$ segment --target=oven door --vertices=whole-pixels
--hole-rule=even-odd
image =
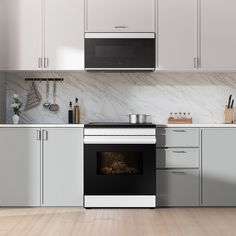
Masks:
[[[155,70],[155,39],[154,34],[122,34],[112,33],[106,34],[98,34],[88,33],[85,39],[85,69],[88,70]]]
[[[85,195],[156,195],[155,161],[156,157],[155,152],[155,145],[151,144],[86,144],[84,152],[84,191]]]

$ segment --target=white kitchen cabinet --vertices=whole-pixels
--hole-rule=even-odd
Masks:
[[[38,70],[38,58],[42,58],[42,4],[42,0],[0,0],[0,20],[0,70]]]
[[[55,70],[84,70],[84,0],[70,0],[69,2],[66,0],[45,0],[45,46],[44,50],[45,60],[45,65],[46,69]]]
[[[158,41],[157,54],[157,68],[160,70],[196,70],[198,66],[198,36],[197,32],[198,26],[198,0],[158,0],[158,11],[157,15],[158,23],[158,30],[157,37]]]
[[[43,178],[42,183],[42,202],[43,206],[83,206],[83,136],[83,128],[48,128],[42,130],[43,143],[42,160],[43,165],[42,169],[43,173],[42,174]]]
[[[86,32],[155,32],[155,10],[156,6],[155,4],[155,0],[93,0],[85,0],[86,18]]]
[[[40,143],[38,129],[34,128],[0,128],[0,206],[6,207],[9,206],[40,206]]]
[[[232,128],[223,128],[215,129],[203,129],[202,132],[202,206],[236,206],[236,173],[235,168],[236,164],[236,160],[235,156],[236,152],[236,147],[235,143],[236,137],[236,129]]]
[[[236,16],[235,12],[236,6],[236,0],[205,0],[201,2],[201,68],[204,70],[236,70],[236,32],[234,28],[236,21]]]
[[[84,70],[84,0],[71,0],[68,4],[68,0],[2,0],[0,4],[1,8],[0,13],[2,14],[0,17],[0,70]]]

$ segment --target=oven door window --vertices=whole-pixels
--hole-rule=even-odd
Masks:
[[[114,152],[110,151],[112,152],[98,152],[97,155],[97,174],[102,175],[141,175],[143,171],[143,157],[142,152]]]
[[[140,195],[138,194],[147,195],[151,195],[156,194],[156,148],[155,144],[89,144],[84,146],[84,191],[85,195]]]

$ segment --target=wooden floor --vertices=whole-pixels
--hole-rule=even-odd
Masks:
[[[96,209],[86,210],[82,208],[46,208],[8,209],[0,208],[0,236],[5,235],[9,235],[16,236],[21,235],[26,236],[30,235],[35,236],[39,235],[46,236],[126,236],[165,236],[172,235],[176,236],[180,235],[189,236],[236,236],[236,208],[201,208],[189,209],[185,208],[181,209],[174,208],[170,209],[116,209]]]

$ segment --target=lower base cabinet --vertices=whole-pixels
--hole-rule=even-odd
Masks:
[[[0,128],[0,207],[25,207],[54,206],[64,207],[71,206],[83,206],[83,128],[23,128]]]
[[[199,195],[199,170],[173,169],[169,170],[165,169],[166,170],[157,170],[157,207],[180,207],[187,206],[185,207],[195,206],[199,206],[200,202],[199,201],[200,196]]]
[[[38,129],[34,128],[0,128],[0,207],[35,207],[40,206],[41,202],[41,196],[40,198],[41,188],[40,181],[41,177],[40,164],[40,142],[37,137]]]
[[[42,206],[83,206],[83,163],[82,165],[83,155],[82,151],[83,149],[83,129],[79,128],[48,128],[42,131],[46,141],[43,141],[43,151],[42,160],[43,164],[42,199]]]
[[[202,206],[210,206],[212,207],[217,206],[236,207],[236,144],[235,146],[236,138],[236,128],[210,128],[202,130]]]

